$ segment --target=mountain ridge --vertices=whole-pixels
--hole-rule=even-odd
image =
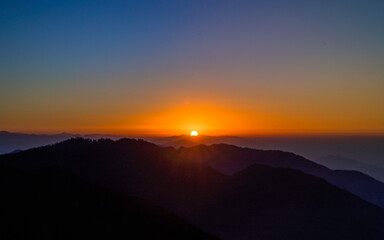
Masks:
[[[360,162],[356,160],[337,155],[328,155],[315,159],[315,161],[323,165],[335,170],[353,170],[362,172],[371,176],[383,182],[384,180],[384,168],[377,166]]]
[[[47,167],[58,168],[80,177],[85,181],[97,184],[131,196],[137,197],[166,209],[183,218],[207,232],[225,239],[235,240],[265,239],[280,239],[284,235],[289,239],[313,239],[313,233],[318,234],[318,239],[362,239],[363,234],[373,239],[382,239],[384,235],[384,214],[382,209],[346,191],[332,185],[320,178],[306,174],[296,170],[258,165],[252,165],[250,174],[243,174],[244,181],[239,181],[236,176],[227,176],[201,163],[196,163],[176,155],[176,149],[161,147],[143,140],[125,139],[115,141],[106,139],[98,140],[72,139],[57,144],[0,156],[0,163],[33,173]],[[306,183],[308,190],[298,187],[297,183]],[[316,187],[319,182],[324,190],[317,192]],[[290,201],[276,201],[286,198]],[[360,228],[355,227],[358,220]]]
[[[311,161],[297,154],[282,151],[268,150],[260,150],[248,148],[244,148],[226,144],[214,144],[209,146],[204,145],[200,145],[188,148],[182,147],[174,151],[181,157],[185,158],[205,164],[214,168],[225,174],[231,175],[251,165],[256,163],[273,167],[282,167],[296,169],[304,172],[308,174],[320,177],[341,188],[349,191],[379,206],[384,207],[384,183],[360,172],[344,170],[331,170],[326,167]]]

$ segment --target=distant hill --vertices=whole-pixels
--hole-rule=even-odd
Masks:
[[[319,163],[332,169],[334,169],[341,170],[339,169],[352,170],[359,171],[369,175],[383,182],[384,182],[384,169],[377,166],[372,165],[363,163],[352,159],[343,157],[343,156],[328,155],[314,160]]]
[[[45,145],[54,144],[71,138],[82,137],[93,139],[107,138],[114,139],[118,139],[124,136],[113,135],[97,134],[92,134],[84,135],[67,133],[53,134],[33,134],[17,133],[4,131],[0,131],[0,154],[8,153],[16,151],[25,150],[30,148],[43,146]]]
[[[184,214],[203,202],[214,189],[228,177],[202,164],[198,164],[188,161],[183,161],[171,155],[166,149],[142,140],[128,139],[123,139],[116,141],[105,139],[95,141],[78,138],[68,140],[57,144],[28,150],[15,154],[8,154],[0,156],[0,161],[9,166],[30,171],[36,171],[43,168],[58,168],[72,173],[90,182],[100,184],[121,192],[126,192],[172,210],[177,214]]]
[[[74,137],[78,137],[81,135],[76,135],[67,133],[63,133],[51,135],[45,134],[35,134],[13,133],[5,131],[0,131],[0,154],[12,152],[16,150],[23,150],[28,149],[33,147],[37,147],[45,145],[52,144],[69,139]]]
[[[57,143],[68,139],[81,137],[94,140],[104,138],[115,140],[127,137],[123,135],[101,134],[84,134],[86,135],[68,133],[50,134],[35,134],[17,133],[4,131],[0,131],[0,154],[9,153],[16,151],[26,150],[30,148],[43,146]],[[150,141],[163,146],[172,146],[176,147],[185,146],[194,146],[200,144],[211,144],[218,143],[241,144],[244,139],[233,136],[221,136],[217,137],[201,135],[192,138],[188,135],[179,135],[181,136],[161,137],[145,137],[146,140]]]
[[[178,148],[179,147],[189,147],[198,145],[203,144],[208,145],[220,143],[224,143],[240,145],[247,139],[235,136],[211,136],[203,135],[193,136],[193,137],[189,135],[180,135],[178,136],[165,137],[153,138],[145,138],[150,141],[163,146],[170,146]]]
[[[244,169],[253,164],[260,164],[273,167],[280,167],[296,169],[308,174],[320,177],[341,188],[349,191],[366,200],[379,206],[384,207],[384,183],[360,172],[347,170],[331,170],[323,166],[313,162],[298,155],[289,152],[266,150],[259,150],[247,148],[243,148],[231,145],[223,144],[216,144],[209,146],[203,145],[187,148],[179,148],[176,152],[179,157],[188,159],[192,161],[205,164],[225,174],[232,175]]]
[[[115,141],[105,139],[96,141],[80,139],[72,139],[57,144],[0,156],[0,164],[31,174],[39,174],[47,168],[71,173],[88,182],[118,191],[126,197],[133,196],[160,206],[180,216],[193,224],[214,235],[230,240],[269,239],[384,239],[384,210],[346,191],[340,189],[319,178],[292,169],[276,168],[254,164],[232,176],[223,174],[202,163],[180,156],[176,149],[169,147],[160,147],[142,140],[126,139]],[[34,181],[22,180],[46,189],[46,184],[61,189],[67,187],[39,175]],[[18,197],[8,194],[2,197],[6,201],[17,199],[22,203],[29,200],[22,195],[28,196],[29,185],[21,190]],[[17,184],[6,184],[11,180],[3,180],[3,186],[11,186],[11,190],[17,188]],[[97,204],[91,196],[83,201],[90,205]],[[34,204],[25,206],[26,211],[32,211]],[[17,174],[10,173],[14,180],[19,179]],[[54,205],[51,209],[54,214],[58,207]],[[269,155],[274,153],[265,152],[265,158]],[[40,195],[31,195],[38,199]],[[119,216],[114,224],[120,221]],[[104,213],[109,215],[109,209]],[[102,221],[100,225],[108,224]],[[109,206],[115,205],[114,201]]]
[[[227,144],[258,149],[271,150],[279,150],[296,153],[309,159],[314,160],[326,155],[339,155],[358,160],[358,161],[383,167],[384,169],[384,135],[375,136],[341,135],[317,135],[297,136],[293,135],[279,136],[257,136],[247,137],[225,136],[200,136],[197,138],[185,135],[168,137],[158,138],[146,138],[147,140],[163,146],[184,147],[189,147],[201,144],[209,145],[222,143]]]
[[[281,150],[296,153],[309,159],[314,160],[326,155],[339,155],[354,159],[368,164],[372,164],[384,168],[384,136],[339,136],[335,135],[325,136],[258,136],[248,137],[226,136],[214,136],[200,135],[197,137],[192,137],[188,135],[178,135],[180,136],[162,137],[155,137],[143,136],[139,137],[162,146],[185,147],[195,146],[201,144],[209,145],[222,143],[244,147],[269,150]],[[4,131],[0,131],[0,154],[9,153],[15,150],[25,150],[33,147],[37,147],[55,143],[69,139],[73,137],[81,137],[93,139],[109,138],[115,140],[133,136],[104,134],[89,134],[85,135],[68,133],[55,134],[51,135],[47,134],[35,134],[13,133]]]

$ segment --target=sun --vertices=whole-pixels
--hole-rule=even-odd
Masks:
[[[197,136],[200,134],[196,131],[194,130],[190,132],[190,135],[193,136]]]

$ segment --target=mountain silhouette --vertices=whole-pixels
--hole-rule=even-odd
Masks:
[[[245,147],[268,150],[281,150],[298,154],[308,159],[315,160],[322,156],[331,155],[339,155],[358,160],[358,161],[384,167],[382,161],[384,154],[384,136],[380,135],[376,136],[370,135],[298,135],[273,135],[241,137],[231,136],[201,136],[197,139],[188,135],[181,135],[179,136],[151,138],[146,138],[147,140],[163,146],[184,147],[190,147],[202,144],[208,145],[221,143]]]
[[[338,188],[319,178],[305,174],[299,171],[285,168],[274,168],[255,164],[231,177],[231,180],[221,187],[216,196],[205,208],[198,212],[202,215],[197,217],[201,223],[201,226],[220,236],[224,236],[230,239],[342,239],[379,239],[383,233],[383,210],[373,205],[366,205],[364,201]]]
[[[339,169],[349,170],[353,170],[362,172],[371,176],[381,181],[382,182],[384,182],[384,169],[380,167],[360,162],[353,159],[348,158],[341,156],[332,155],[328,155],[319,158],[315,160],[317,162],[332,169],[341,170]]]
[[[0,171],[0,184],[2,191],[2,196],[0,200],[0,235],[2,239],[133,239],[218,239],[204,232],[168,211],[135,197],[125,196],[94,184],[90,184],[75,176],[58,169],[46,168],[31,172],[27,172],[1,166]]]
[[[184,135],[180,135],[178,136],[164,137],[152,138],[148,138],[148,140],[157,144],[164,146],[170,146],[178,148],[179,147],[189,147],[198,145],[203,144],[207,145],[221,143],[236,144],[234,145],[241,144],[242,144],[248,139],[235,136],[214,136],[202,135],[194,136]]]
[[[57,144],[0,156],[0,164],[32,175],[46,169],[59,169],[74,175],[87,182],[119,192],[122,196],[139,198],[168,210],[207,232],[225,239],[365,239],[384,239],[384,214],[382,209],[344,190],[338,188],[320,178],[291,169],[277,168],[254,164],[231,176],[225,175],[202,163],[182,156],[176,149],[169,147],[161,147],[143,140],[123,139],[116,141],[105,139],[100,140],[72,139]],[[21,190],[19,200],[23,202],[22,194],[28,194],[27,190]],[[52,186],[63,187],[53,181]],[[41,181],[37,186],[51,181]]]
[[[283,150],[289,152],[293,152],[312,160],[315,160],[322,156],[325,156],[330,154],[335,155],[347,156],[362,162],[380,166],[384,155],[384,136],[290,136],[254,136],[250,137],[224,136],[214,136],[200,135],[196,138],[189,135],[178,135],[180,136],[162,137],[153,137],[147,136],[142,138],[148,141],[162,146],[185,147],[189,147],[203,144],[207,145],[224,143],[237,146],[269,150]],[[15,150],[25,150],[33,147],[37,147],[55,143],[76,137],[81,137],[97,140],[95,139],[107,138],[115,140],[128,137],[123,135],[99,134],[86,134],[86,135],[67,133],[53,134],[31,134],[0,131],[0,154],[9,153]],[[380,180],[377,176],[370,175]]]
[[[65,132],[57,134],[35,134],[19,133],[4,131],[0,131],[0,154],[9,153],[16,151],[25,150],[30,148],[42,146],[50,144],[54,144],[62,141],[67,140],[72,138],[81,137],[92,139],[96,139],[107,138],[114,139],[116,140],[125,137],[123,136],[107,134],[86,134],[86,135],[67,133]]]
[[[205,164],[225,174],[232,175],[253,164],[260,164],[275,167],[280,167],[296,169],[308,174],[320,177],[337,186],[353,193],[366,200],[379,206],[384,207],[384,183],[360,172],[347,170],[332,170],[293,153],[269,150],[259,150],[247,148],[243,148],[231,145],[223,144],[216,144],[209,146],[203,145],[187,148],[181,147],[176,151],[179,157],[188,159],[192,161]]]
[[[185,214],[204,202],[215,188],[228,177],[206,166],[177,158],[167,149],[142,140],[126,139],[115,141],[108,139],[103,139],[96,141],[78,138],[69,140],[53,145],[33,149],[14,154],[8,154],[0,156],[0,163],[4,162],[9,166],[21,169],[34,171],[44,168],[59,168],[77,175],[90,182],[100,184],[120,192],[127,192],[172,210],[178,214]]]

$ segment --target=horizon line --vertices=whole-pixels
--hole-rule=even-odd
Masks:
[[[245,138],[260,137],[306,137],[331,136],[379,136],[377,137],[384,136],[384,132],[309,132],[307,133],[270,133],[248,134],[200,134],[196,137],[241,137]],[[28,131],[22,132],[16,131],[0,130],[0,133],[20,134],[33,135],[62,135],[66,134],[71,135],[79,135],[82,137],[92,135],[104,135],[118,137],[128,137],[132,138],[149,137],[172,137],[189,136],[189,134],[185,133],[169,135],[171,134],[144,134],[114,133],[90,132],[92,133],[81,133],[62,131],[55,132],[35,131]]]

